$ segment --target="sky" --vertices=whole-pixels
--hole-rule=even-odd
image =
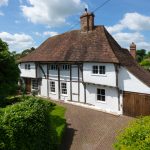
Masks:
[[[103,4],[107,0],[0,0],[0,38],[4,41],[8,43],[10,51],[20,52],[28,48],[37,47],[48,38],[68,31],[76,29],[80,29],[80,16],[84,11],[85,8],[92,12],[98,7]],[[94,12],[95,16],[95,25],[104,25],[111,34],[122,47],[129,49],[129,45],[133,42],[135,42],[137,46],[137,49],[145,49],[150,51],[150,0],[111,0],[98,10]]]

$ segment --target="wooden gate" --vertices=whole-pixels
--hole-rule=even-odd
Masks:
[[[143,116],[147,115],[150,115],[150,95],[144,94],[134,93],[128,92],[124,92],[123,97],[123,113],[124,115],[136,117],[136,116],[145,115]]]

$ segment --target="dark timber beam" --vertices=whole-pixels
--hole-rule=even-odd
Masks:
[[[40,68],[45,78],[46,78],[46,74],[44,70],[40,64],[39,63],[39,68]]]
[[[47,65],[47,97],[49,97],[49,67],[47,63],[46,67]]]
[[[61,91],[60,86],[60,64],[58,64],[58,99],[60,100],[61,97],[60,96]]]
[[[72,65],[70,63],[70,99],[72,102]]]

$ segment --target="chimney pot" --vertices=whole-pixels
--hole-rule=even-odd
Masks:
[[[90,12],[87,11],[87,8],[85,8],[85,13],[84,11],[83,15],[80,16],[81,27],[81,31],[85,32],[92,31],[94,28],[94,14]]]
[[[136,57],[136,45],[133,41],[130,46],[130,53],[135,60]]]

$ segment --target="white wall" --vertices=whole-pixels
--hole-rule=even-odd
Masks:
[[[145,93],[150,94],[150,88],[141,81],[131,73],[125,68],[124,67],[120,67],[119,72],[118,78],[119,82],[119,88],[124,91],[136,92],[141,93]]]
[[[116,86],[116,75],[115,68],[114,64],[106,63],[84,63],[83,68],[83,78],[84,82],[94,83],[96,84],[107,85],[112,86]],[[106,69],[106,74],[104,75],[98,75],[92,74],[92,69],[93,65],[102,65],[102,66],[104,65]]]
[[[36,70],[35,63],[29,62],[27,63],[21,63],[19,66],[21,73],[21,75],[19,76],[24,77],[36,78]],[[25,64],[30,64],[30,70],[26,69],[25,68]]]
[[[41,96],[48,97],[47,92],[47,79],[42,79],[41,84]]]
[[[110,112],[120,114],[122,113],[121,110],[119,112],[118,107],[118,92],[116,88],[111,88],[99,86],[96,86],[91,84],[87,84],[86,89],[86,98],[87,96],[86,101],[87,103],[92,105],[95,106],[95,107],[107,112]],[[97,101],[97,88],[100,88],[105,89],[105,93],[106,95],[105,100],[106,98],[105,102]]]

